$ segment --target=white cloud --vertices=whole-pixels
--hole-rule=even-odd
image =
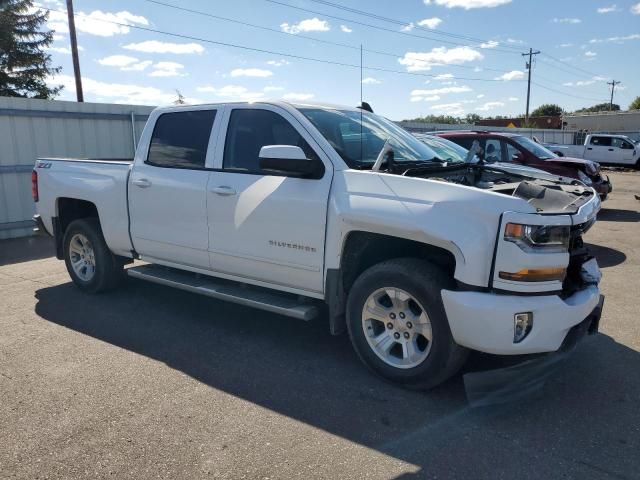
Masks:
[[[445,73],[447,74],[440,74],[434,77],[435,80],[439,80],[441,81],[445,80],[449,80],[453,78],[453,74],[449,73]]]
[[[304,101],[312,99],[314,96],[314,94],[306,93],[288,93],[282,96],[282,98],[286,100],[295,101]]]
[[[65,39],[65,36],[60,34],[54,34],[52,37],[53,41],[60,41]]]
[[[180,43],[163,42],[155,40],[150,40],[137,43],[131,43],[123,46],[124,49],[149,53],[161,53],[184,54],[204,53],[204,49],[199,43]]]
[[[352,29],[345,25],[340,25],[340,28],[342,32],[347,33],[352,33],[353,31]]]
[[[507,43],[514,44],[524,44],[524,41],[517,39],[511,38],[507,38]]]
[[[404,32],[408,32],[412,31],[415,27],[414,23],[412,22],[408,24],[402,27],[401,26],[401,31]]]
[[[98,81],[83,76],[82,80],[84,93],[86,97],[104,98],[113,103],[156,105],[163,104],[168,104],[175,100],[176,96],[173,92],[166,92],[154,87],[142,86],[130,84],[111,83]],[[75,89],[75,81],[73,76],[65,75],[58,75],[47,80],[49,84],[56,85],[61,84],[65,86],[65,90],[73,92]]]
[[[424,19],[418,22],[418,26],[426,27],[430,29],[434,29],[436,28],[442,23],[442,19],[441,19],[437,17],[432,17],[434,18],[430,18]]]
[[[98,64],[105,66],[120,67],[124,67],[139,61],[137,58],[125,55],[112,55],[98,60]]]
[[[524,76],[524,72],[517,70],[513,70],[495,78],[495,80],[511,81],[514,80],[522,79]]]
[[[597,82],[601,82],[606,80],[606,78],[604,77],[599,76],[595,76],[588,80],[582,80],[575,82],[567,82],[563,83],[563,86],[569,87],[573,87],[588,86],[593,84]]]
[[[479,94],[475,97],[478,99],[484,98],[486,96],[483,94]]]
[[[282,30],[287,33],[293,34],[297,34],[301,32],[322,32],[330,30],[330,26],[327,21],[318,19],[317,16],[313,18],[303,20],[296,24],[282,23],[280,26]]]
[[[423,0],[425,5],[429,5],[433,3],[437,5],[449,8],[463,8],[466,10],[478,8],[491,8],[507,4],[511,2],[511,0]]]
[[[585,54],[586,57],[593,57],[597,56],[597,53],[592,51],[586,51]]]
[[[151,60],[141,61],[137,58],[125,55],[113,55],[97,60],[100,65],[111,67],[117,67],[124,71],[143,71],[153,63]]]
[[[463,93],[472,91],[471,87],[465,86],[452,86],[450,87],[444,87],[440,88],[423,90],[421,89],[414,90],[411,92],[411,96],[420,96],[443,95],[453,93]]]
[[[517,97],[510,97],[509,96],[508,101],[513,102],[519,101],[519,98]]]
[[[291,64],[290,63],[290,62],[284,59],[279,59],[281,60],[272,60],[265,62],[269,65],[273,66],[278,67]]]
[[[372,77],[367,77],[362,80],[362,84],[379,84],[382,82]]]
[[[631,13],[635,15],[640,15],[640,3],[638,3],[636,4],[631,6],[630,9]]]
[[[70,48],[66,47],[46,47],[46,50],[55,52],[63,54],[71,54],[71,52]]]
[[[493,102],[487,102],[482,105],[483,106],[476,107],[477,112],[478,111],[487,111],[502,107],[505,105],[503,102],[495,101]]]
[[[415,95],[410,97],[410,101],[413,102],[423,101],[428,102],[432,102],[440,100],[441,98],[439,95],[423,96],[420,95],[416,96]]]
[[[153,62],[150,60],[147,60],[129,65],[121,68],[122,71],[142,71],[149,67]]]
[[[96,10],[89,13],[80,11],[76,13],[75,21],[76,29],[81,32],[97,36],[108,37],[120,34],[125,34],[129,33],[130,29],[127,25],[149,25],[149,21],[143,16],[135,15],[127,11],[111,12],[104,12],[100,10]],[[68,19],[66,13],[58,11],[49,11],[48,25],[51,29],[63,32],[68,30]]]
[[[568,48],[574,46],[574,44],[570,43],[564,43],[559,45],[560,48]]]
[[[597,9],[597,13],[602,14],[610,13],[620,11],[616,4],[614,4],[606,7],[602,7]]]
[[[633,40],[640,40],[640,34],[631,34],[629,35],[620,37],[620,36],[606,38],[602,39],[594,38],[589,41],[590,44],[607,43],[616,43],[621,44],[626,41]],[[640,6],[640,4],[637,5]]]
[[[441,113],[452,115],[461,115],[465,113],[465,111],[462,102],[454,102],[456,103],[440,104],[431,106],[431,110]]]
[[[577,18],[559,18],[555,17],[557,18],[553,18],[552,22],[554,23],[567,24],[577,24],[581,23],[581,20]]]
[[[433,48],[430,52],[407,52],[403,57],[399,59],[399,63],[405,66],[409,72],[429,70],[436,65],[442,65],[459,64],[484,59],[483,55],[479,52],[469,47],[466,46],[462,47],[457,47],[449,49],[442,47]]]
[[[176,62],[162,61],[163,62],[158,62],[153,65],[153,70],[148,76],[155,77],[168,77],[187,76],[183,73],[184,65]]]
[[[498,45],[499,47],[499,42],[492,40],[485,42],[480,44],[480,48],[485,49],[489,49],[496,48]]]
[[[245,86],[231,85],[227,85],[220,88],[208,85],[197,87],[197,91],[203,93],[210,93],[219,98],[236,100],[241,101],[249,101],[258,100],[264,97],[264,92],[255,92],[249,91]]]
[[[272,71],[264,69],[252,68],[248,68],[244,69],[235,69],[231,71],[230,76],[233,77],[261,77],[259,78],[269,77],[273,75]]]

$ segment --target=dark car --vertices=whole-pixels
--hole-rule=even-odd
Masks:
[[[603,201],[612,190],[612,186],[607,176],[601,175],[599,163],[588,160],[566,157],[560,157],[543,146],[522,135],[503,132],[471,131],[448,131],[436,134],[441,137],[450,140],[467,149],[471,149],[474,140],[478,140],[480,148],[479,157],[485,162],[510,162],[539,169],[555,175],[574,178],[595,189]]]

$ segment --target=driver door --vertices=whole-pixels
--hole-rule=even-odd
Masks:
[[[269,105],[239,105],[226,109],[219,140],[225,147],[216,151],[215,168],[211,173],[207,189],[209,228],[209,254],[213,270],[252,283],[278,284],[299,291],[322,293],[324,281],[323,270],[327,208],[333,170],[331,163],[297,119],[284,109]],[[269,174],[260,170],[258,155],[261,147],[268,145],[292,145],[301,147],[308,158],[316,158],[324,164],[324,176],[318,180]]]

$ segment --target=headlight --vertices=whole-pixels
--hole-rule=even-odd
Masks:
[[[582,182],[587,185],[591,185],[593,183],[590,177],[580,170],[578,170],[578,177],[580,180]]]
[[[542,252],[546,253],[557,252],[566,252],[569,246],[570,230],[570,226],[547,226],[527,225],[512,223],[508,223],[505,228],[504,240],[515,243],[523,250],[529,252]]]

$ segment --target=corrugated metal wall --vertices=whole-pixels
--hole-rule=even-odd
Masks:
[[[35,210],[31,195],[30,173],[37,157],[122,158],[132,158],[134,154],[134,133],[136,142],[153,107],[128,105],[88,103],[0,97],[0,239],[31,234],[32,225],[30,220]]]

